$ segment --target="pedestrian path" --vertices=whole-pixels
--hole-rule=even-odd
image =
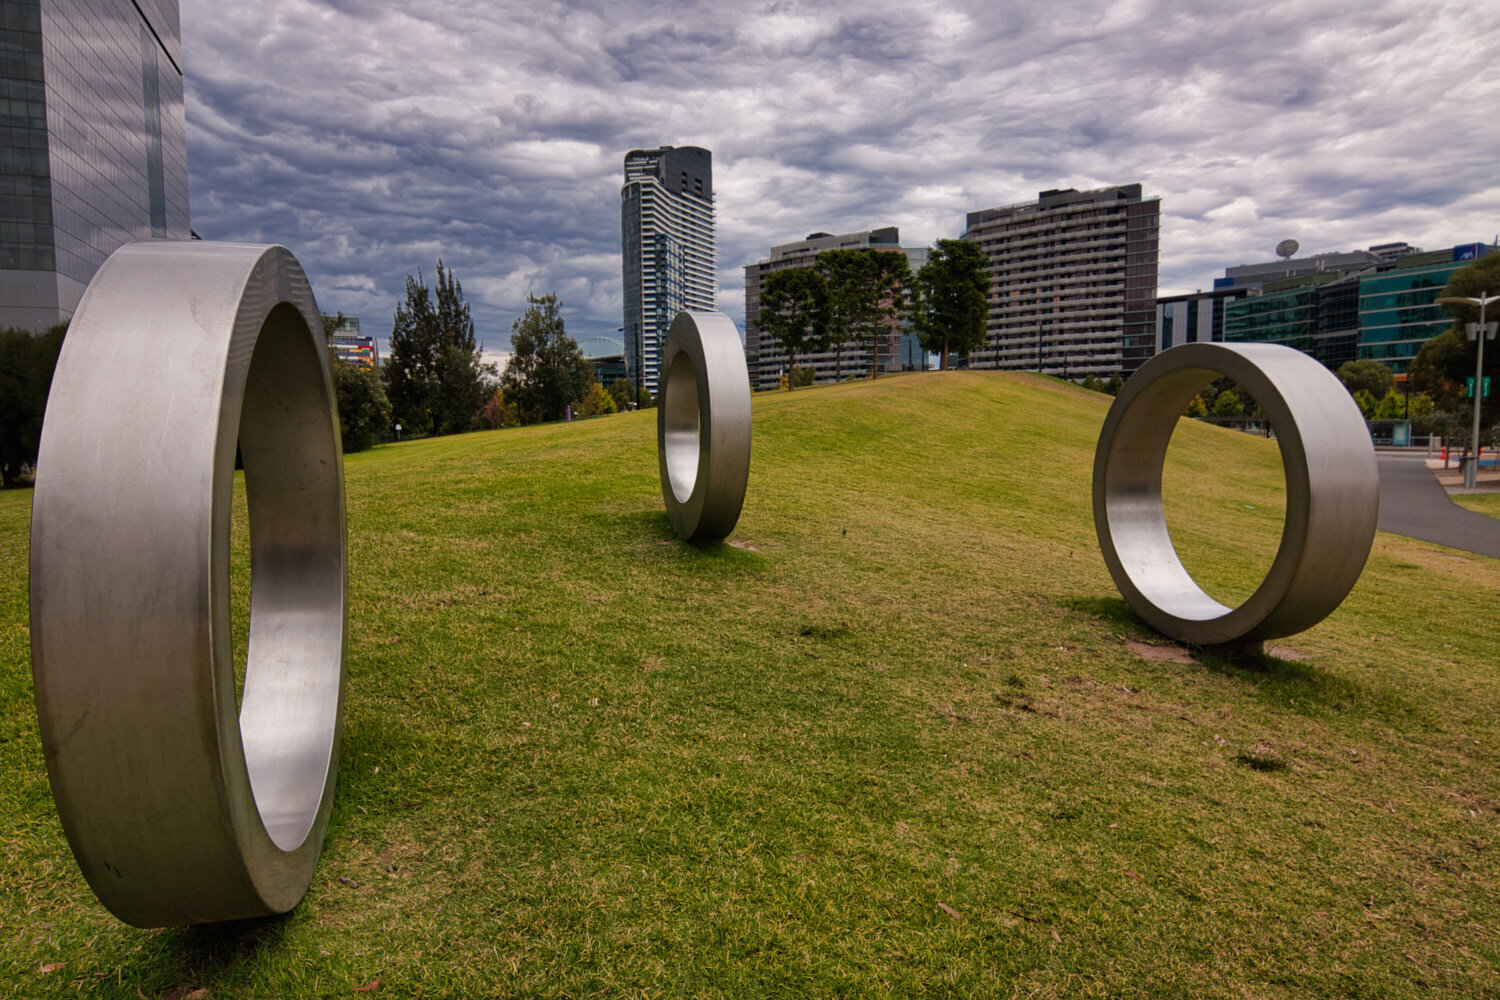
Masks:
[[[1489,557],[1500,558],[1500,520],[1454,505],[1426,462],[1424,454],[1377,453],[1380,481],[1379,530],[1414,538]]]

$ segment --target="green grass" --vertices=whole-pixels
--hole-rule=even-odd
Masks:
[[[1457,494],[1450,497],[1455,503],[1467,508],[1487,515],[1491,517],[1500,518],[1500,492]]]
[[[1493,630],[1500,562],[1381,534],[1360,584],[1329,621],[1283,642],[1302,658],[1143,660],[1125,642],[1162,643],[1122,603],[1100,559],[1090,516],[1091,460],[1107,398],[1036,377],[953,372],[757,397],[750,492],[732,544],[695,548],[672,536],[658,491],[654,413],[389,446],[347,458],[351,606],[345,751],[325,853],[306,898],[288,917],[225,928],[143,931],[121,925],[95,902],[73,863],[50,799],[31,702],[25,599],[28,493],[0,496],[0,996],[337,997],[378,979],[377,997],[1470,997],[1499,995],[1500,678]],[[1275,444],[1191,422],[1175,438],[1166,484],[1170,522],[1192,568],[1220,596],[1252,590],[1276,543],[1283,489]]]

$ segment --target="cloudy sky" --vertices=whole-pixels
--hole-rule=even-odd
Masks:
[[[367,333],[385,336],[406,275],[442,259],[461,279],[481,340],[501,352],[528,293],[558,292],[572,336],[612,335],[621,322],[619,195],[625,151],[664,144],[707,146],[714,155],[721,309],[743,323],[743,264],[814,230],[842,232],[897,224],[907,245],[960,235],[966,212],[1034,198],[1041,189],[1139,182],[1162,203],[1161,294],[1208,288],[1226,266],[1269,259],[1280,239],[1299,239],[1304,254],[1402,240],[1428,248],[1495,239],[1500,230],[1500,4],[1489,0],[1298,0],[1232,4],[1219,0],[1007,0],[694,2],[442,0],[182,0],[193,228],[207,239],[283,242],[302,259],[323,309],[360,316]]]

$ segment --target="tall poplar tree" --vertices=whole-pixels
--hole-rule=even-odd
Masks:
[[[420,269],[416,277],[406,276],[406,299],[395,311],[390,342],[390,356],[384,368],[387,393],[395,419],[410,433],[450,434],[474,428],[478,412],[492,392],[486,378],[494,374],[492,367],[482,364],[468,304],[464,301],[460,281],[438,260],[436,294],[423,281]]]

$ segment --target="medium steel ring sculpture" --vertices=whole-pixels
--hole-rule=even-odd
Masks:
[[[1281,345],[1198,343],[1173,347],[1148,361],[1123,387],[1106,417],[1096,451],[1093,475],[1093,517],[1103,556],[1116,585],[1132,608],[1152,627],[1176,640],[1202,645],[1249,644],[1297,633],[1321,621],[1340,604],[1359,578],[1372,546],[1378,511],[1378,474],[1374,451],[1359,409],[1337,378],[1309,355]],[[1286,513],[1279,547],[1265,580],[1243,604],[1232,609],[1211,598],[1190,576],[1175,551],[1164,517],[1161,489],[1165,452],[1181,412],[1202,387],[1220,375],[1234,379],[1260,404],[1276,434],[1286,473]]]
[[[101,902],[120,919],[138,926],[188,925],[286,912],[304,896],[318,858],[332,799],[339,751],[345,650],[345,515],[339,430],[320,318],[308,281],[292,253],[281,247],[147,241],[122,247],[105,262],[87,289],[69,327],[52,385],[40,448],[31,527],[30,596],[33,669],[43,751],[62,824],[80,867]],[[239,707],[230,636],[230,515],[237,444],[243,458],[252,560],[248,658]]]
[[[669,520],[679,536],[688,541],[714,541],[726,538],[735,526],[743,505],[748,479],[751,436],[750,389],[743,348],[733,321],[717,311],[682,311],[672,322],[661,356],[662,383],[658,403],[658,437],[661,486]]]

